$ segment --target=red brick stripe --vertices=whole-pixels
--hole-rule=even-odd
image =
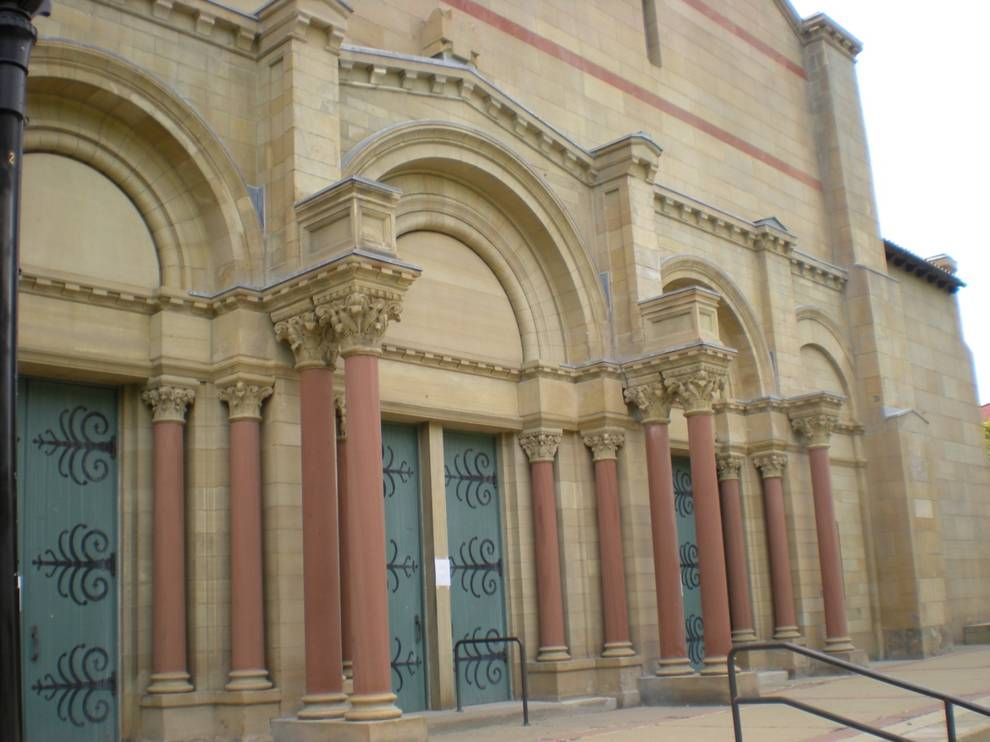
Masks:
[[[820,191],[823,187],[818,179],[712,123],[560,45],[480,5],[474,0],[443,0],[446,4],[458,9],[503,32],[518,39],[543,52],[610,85],[658,110],[668,114],[723,142],[810,187]]]
[[[803,79],[807,79],[804,68],[791,60],[728,18],[722,15],[701,0],[681,0],[686,4],[727,30],[782,66]]]

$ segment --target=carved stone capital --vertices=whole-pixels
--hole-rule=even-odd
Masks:
[[[788,461],[786,454],[782,452],[767,452],[752,456],[753,464],[759,471],[763,479],[775,477],[779,478],[783,476],[783,473]]]
[[[261,420],[261,407],[264,400],[271,396],[273,392],[272,383],[252,383],[252,381],[241,378],[235,378],[225,384],[218,382],[219,389],[218,394],[219,399],[227,403],[229,412],[230,421],[245,419]]]
[[[721,452],[716,455],[716,460],[718,476],[719,481],[734,479],[739,479],[742,466],[746,457],[739,454],[730,452]]]
[[[592,450],[594,461],[616,459],[618,450],[624,443],[624,432],[616,428],[603,428],[597,430],[589,431],[582,434],[584,443]]]
[[[314,311],[302,311],[296,314],[275,322],[275,334],[278,339],[288,343],[294,355],[297,369],[329,366],[334,367],[338,348],[331,340]]]
[[[347,435],[347,415],[346,398],[344,394],[338,394],[334,396],[334,405],[336,424],[336,437],[340,440],[346,439]]]
[[[145,390],[142,394],[142,400],[151,407],[153,415],[153,422],[174,422],[185,423],[186,412],[189,405],[193,403],[195,396],[195,390],[188,387],[164,385]]]
[[[541,461],[554,461],[562,436],[562,431],[558,429],[539,428],[534,430],[523,432],[519,438],[519,443],[526,453],[530,463]]]
[[[706,363],[702,361],[662,372],[663,380],[668,392],[679,406],[683,408],[686,415],[698,414],[712,412],[714,402],[724,389],[728,374],[726,366]]]
[[[399,321],[401,313],[401,298],[398,292],[355,286],[352,290],[327,297],[326,301],[316,306],[315,313],[321,326],[329,328],[342,353],[347,354],[357,351],[378,352],[389,321]]]
[[[799,437],[805,439],[809,448],[818,447],[827,447],[830,442],[831,433],[839,419],[837,415],[825,412],[819,412],[805,415],[791,417],[792,428]]]
[[[634,385],[625,388],[623,392],[625,401],[629,404],[638,408],[641,413],[641,422],[646,423],[656,423],[665,424],[669,423],[671,406],[673,401],[662,380],[657,377],[656,381]]]

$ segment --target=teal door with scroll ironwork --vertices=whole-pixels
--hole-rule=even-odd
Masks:
[[[382,430],[383,492],[385,503],[386,537],[386,557],[393,692],[398,696],[397,704],[405,713],[422,710],[427,706],[427,674],[422,571],[423,562],[420,520],[420,483],[417,429],[413,426],[384,424]]]
[[[118,738],[117,562],[117,398],[115,390],[24,378],[18,385],[18,506],[20,572],[22,576],[22,693],[26,742],[112,742]]]
[[[504,636],[506,632],[504,570],[501,533],[499,489],[497,471],[496,440],[493,436],[444,430],[445,493],[451,578],[450,588],[453,641]],[[496,702],[509,699],[509,680],[508,649],[503,642],[486,642],[461,646],[458,667],[461,699],[464,705]]]
[[[703,627],[698,550],[696,534],[695,512],[690,465],[690,460],[686,458],[674,458],[672,462],[675,508],[679,541],[679,556],[688,656],[693,667],[697,670],[702,669],[704,656]]]

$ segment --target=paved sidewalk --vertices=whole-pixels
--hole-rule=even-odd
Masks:
[[[431,739],[479,742],[553,742],[569,740],[628,742],[643,740],[732,740],[732,723],[730,709],[724,707],[639,707],[630,709],[590,712],[571,711],[533,721],[530,727],[521,727],[521,713],[512,722],[470,729],[431,731]],[[835,713],[877,726],[888,732],[919,740],[945,740],[944,715],[940,702],[854,675],[800,679],[772,692],[823,707]],[[981,705],[990,707],[990,647],[961,647],[945,655],[925,660],[874,663],[871,668],[896,678],[958,696]],[[825,742],[876,739],[785,706],[755,706],[742,710],[744,738],[747,742]],[[955,713],[960,741],[990,740],[990,719],[957,709]]]

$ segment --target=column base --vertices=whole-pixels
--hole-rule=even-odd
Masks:
[[[844,636],[842,637],[826,637],[825,642],[824,652],[831,654],[842,654],[854,651],[855,649],[850,637]]]
[[[660,677],[674,677],[695,675],[696,673],[689,660],[685,657],[677,658],[659,659],[657,663],[657,668],[655,674]]]
[[[536,660],[539,662],[554,662],[567,661],[572,659],[565,644],[560,646],[555,646],[539,647],[538,654]]]
[[[304,695],[302,699],[303,706],[297,713],[297,717],[301,720],[322,720],[342,718],[348,709],[347,696],[342,693],[318,693]]]
[[[752,628],[732,630],[731,635],[731,640],[733,644],[741,644],[750,643],[758,641],[758,638]]]
[[[630,641],[623,641],[619,642],[605,642],[601,656],[606,658],[611,657],[624,657],[633,656],[636,654]]]
[[[271,729],[274,742],[426,742],[428,735],[426,720],[420,716],[408,716],[388,720],[361,722],[334,720],[304,721],[296,719],[274,719],[271,723]]]
[[[782,626],[774,628],[773,641],[783,641],[796,643],[804,645],[803,638],[797,626]]]
[[[349,698],[351,706],[344,715],[345,719],[352,722],[370,722],[385,721],[402,717],[402,711],[395,705],[396,695],[390,692],[385,693],[365,694],[354,694]]]
[[[644,676],[639,679],[639,687],[641,703],[647,706],[676,705],[724,705],[730,702],[728,681],[724,675],[690,675],[692,676],[670,677]],[[738,672],[736,676],[737,680],[737,689],[740,696],[751,697],[760,695],[757,674],[749,672]]]
[[[249,691],[266,690],[272,688],[273,684],[269,678],[268,671],[264,669],[252,669],[250,670],[232,670],[228,676],[228,681],[225,686],[225,690],[234,692],[239,691]]]
[[[627,656],[615,657],[603,657],[596,660],[594,686],[592,696],[607,696],[615,699],[617,708],[628,708],[640,705],[640,700],[638,688],[638,678],[642,675],[643,667],[642,660],[637,654]]]
[[[703,661],[703,666],[700,672],[701,676],[724,676],[728,674],[727,660],[727,656],[714,656],[710,657],[706,656]]]
[[[152,694],[185,693],[195,690],[193,686],[190,682],[191,677],[188,672],[182,671],[178,672],[154,673],[150,676],[150,683],[145,693]]]

